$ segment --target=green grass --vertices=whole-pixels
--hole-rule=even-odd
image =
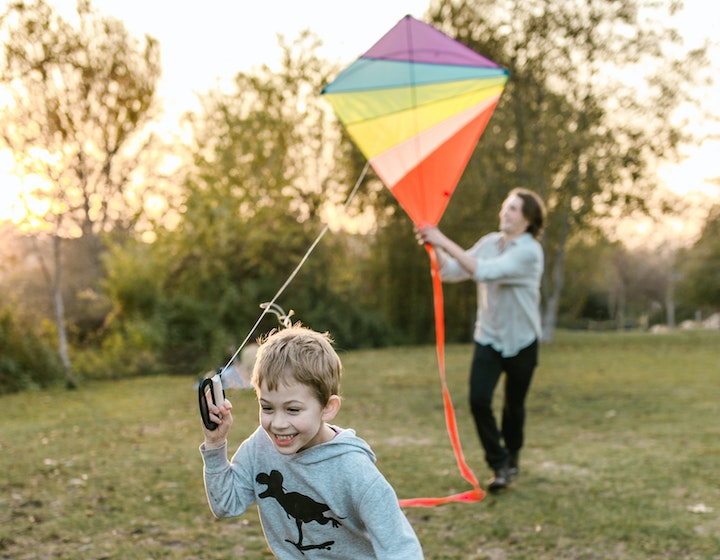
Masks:
[[[541,347],[541,360],[528,401],[528,423],[521,475],[510,491],[477,503],[406,509],[429,559],[492,560],[720,559],[720,332],[691,332],[666,335],[560,333],[554,342]],[[192,375],[88,383],[75,393],[58,390],[3,396],[0,405],[0,559],[184,559],[269,558],[255,509],[236,519],[214,520],[205,501],[198,446],[202,439]],[[375,449],[380,467],[401,497],[441,496],[469,489],[456,467],[445,428],[434,347],[422,347],[342,353],[346,371],[339,425],[355,428]],[[446,352],[448,381],[454,399],[465,457],[483,484],[489,475],[468,413],[466,389],[470,345],[451,345]],[[236,416],[231,449],[257,426],[257,407],[252,392],[228,391]]]

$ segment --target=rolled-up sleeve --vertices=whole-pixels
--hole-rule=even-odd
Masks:
[[[512,356],[525,346],[541,336],[540,303],[540,285],[544,267],[544,256],[541,244],[527,233],[513,240],[502,251],[500,244],[502,234],[495,232],[485,236],[466,252],[477,261],[473,275],[464,269],[457,260],[447,256],[440,271],[443,282],[456,282],[472,279],[477,283],[477,313],[474,338],[479,344],[489,344],[506,356]]]

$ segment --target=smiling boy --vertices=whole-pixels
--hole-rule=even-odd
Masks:
[[[424,558],[421,547],[413,530],[399,506],[395,492],[375,465],[375,456],[369,446],[350,429],[343,429],[331,424],[341,407],[339,392],[342,364],[328,336],[297,325],[270,334],[260,346],[252,375],[260,410],[260,427],[241,444],[230,462],[227,457],[227,435],[233,423],[231,403],[226,399],[219,407],[209,403],[210,418],[219,425],[213,432],[203,427],[205,440],[200,449],[204,463],[204,479],[209,505],[215,517],[240,516],[253,502],[257,503],[266,539],[277,558],[416,560]]]

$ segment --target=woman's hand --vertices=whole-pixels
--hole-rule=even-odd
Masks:
[[[428,244],[442,248],[445,237],[436,226],[424,225],[426,226],[416,227],[414,228],[415,236],[420,245]]]

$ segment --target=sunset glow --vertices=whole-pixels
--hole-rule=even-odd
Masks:
[[[280,60],[279,33],[288,42],[294,40],[301,29],[311,29],[323,42],[319,55],[332,63],[347,64],[363,53],[369,38],[379,37],[403,15],[408,14],[421,18],[430,3],[426,0],[397,0],[390,11],[382,0],[368,0],[354,16],[355,25],[363,32],[351,33],[337,22],[343,20],[346,9],[343,3],[312,0],[287,4],[284,9],[278,11],[276,2],[239,3],[234,0],[219,0],[203,6],[203,18],[198,18],[197,8],[190,3],[174,5],[173,18],[168,18],[166,5],[132,1],[119,3],[114,0],[96,0],[92,3],[103,13],[119,18],[133,35],[140,37],[147,33],[157,39],[161,45],[163,74],[158,90],[165,112],[159,127],[176,135],[182,133],[178,120],[182,112],[197,109],[197,95],[229,82],[235,73],[265,64],[272,68]],[[694,205],[702,210],[720,202],[720,164],[717,155],[720,151],[720,141],[714,140],[687,149],[688,158],[680,164],[664,164],[658,169],[659,189],[690,197]],[[15,176],[10,153],[0,151],[0,220],[22,221],[28,204],[35,213],[44,210],[28,192],[38,187],[38,181]],[[716,20],[706,17],[707,5],[699,0],[686,0],[684,9],[672,22],[688,40],[688,47],[699,46],[704,40],[715,36]],[[660,235],[657,223],[633,222],[622,228],[628,238],[653,237]],[[670,235],[693,237],[703,221],[696,212],[685,218],[685,225],[668,228]],[[48,0],[68,21],[73,19],[76,0]],[[703,97],[709,105],[719,99],[717,85]],[[150,211],[163,212],[164,202],[154,199]],[[704,107],[707,112],[719,114],[720,108]],[[718,135],[718,131],[705,128],[703,133]],[[0,105],[10,101],[0,92]],[[710,120],[696,117],[695,121],[706,125]],[[717,47],[712,53],[719,65]],[[178,33],[179,28],[190,33]]]

